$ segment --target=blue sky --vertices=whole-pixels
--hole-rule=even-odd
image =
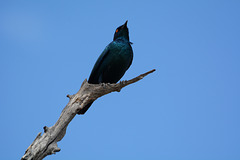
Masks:
[[[127,20],[130,33],[130,39],[133,43],[134,59],[132,65],[122,79],[129,79],[154,68],[158,70],[139,82],[125,88],[119,93],[112,93],[97,100],[84,116],[76,116],[68,127],[66,136],[58,144],[61,149],[59,153],[46,157],[50,160],[82,159],[89,160],[101,159],[108,160],[136,159],[141,160],[151,159],[178,160],[240,160],[240,154],[240,69],[240,1],[229,0],[166,1],[58,1],[0,1],[0,90],[0,123],[1,127],[0,138],[1,159],[19,159],[39,132],[43,132],[43,126],[52,126],[57,120],[63,108],[69,102],[65,95],[76,93],[84,79],[88,77],[96,60],[107,44],[111,42],[116,28]]]

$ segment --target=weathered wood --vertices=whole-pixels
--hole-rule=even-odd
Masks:
[[[140,75],[130,80],[120,82],[116,84],[103,83],[101,84],[89,84],[86,79],[84,81],[81,86],[80,90],[74,95],[67,95],[69,102],[63,110],[57,122],[51,127],[44,127],[44,132],[41,136],[41,131],[37,136],[31,145],[27,149],[21,160],[40,160],[47,156],[55,153],[60,151],[60,148],[58,148],[57,143],[59,141],[63,138],[66,132],[67,126],[80,110],[84,108],[88,103],[93,101],[102,96],[115,91],[119,92],[124,87],[128,85],[136,82],[140,80],[149,74],[155,71],[155,69]]]

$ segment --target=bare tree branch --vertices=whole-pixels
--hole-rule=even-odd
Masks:
[[[60,148],[58,148],[57,143],[59,141],[63,138],[66,132],[67,126],[80,110],[84,108],[88,103],[93,101],[102,96],[115,91],[119,92],[124,87],[128,85],[136,82],[140,80],[149,74],[155,71],[155,69],[140,75],[130,80],[120,82],[116,84],[103,83],[101,84],[89,84],[86,79],[84,81],[81,86],[80,90],[74,95],[66,95],[70,99],[69,102],[63,110],[57,122],[51,127],[44,127],[44,132],[42,136],[40,132],[31,145],[27,149],[21,160],[41,160],[48,155],[54,154],[60,151]]]

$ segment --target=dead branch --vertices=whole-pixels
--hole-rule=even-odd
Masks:
[[[66,130],[68,125],[78,112],[85,107],[88,103],[93,101],[102,96],[115,91],[120,92],[121,89],[128,85],[136,82],[140,80],[149,74],[155,71],[155,69],[140,75],[130,80],[120,82],[116,84],[103,83],[101,84],[89,84],[86,79],[84,81],[81,86],[80,90],[74,95],[66,95],[70,99],[69,102],[63,110],[57,122],[51,127],[44,127],[44,132],[41,136],[41,131],[37,136],[31,145],[27,149],[21,160],[41,160],[48,155],[54,154],[60,151],[60,148],[58,148],[57,143],[59,141],[65,136]]]

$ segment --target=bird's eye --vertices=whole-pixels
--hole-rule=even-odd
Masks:
[[[116,29],[116,33],[120,30]]]

